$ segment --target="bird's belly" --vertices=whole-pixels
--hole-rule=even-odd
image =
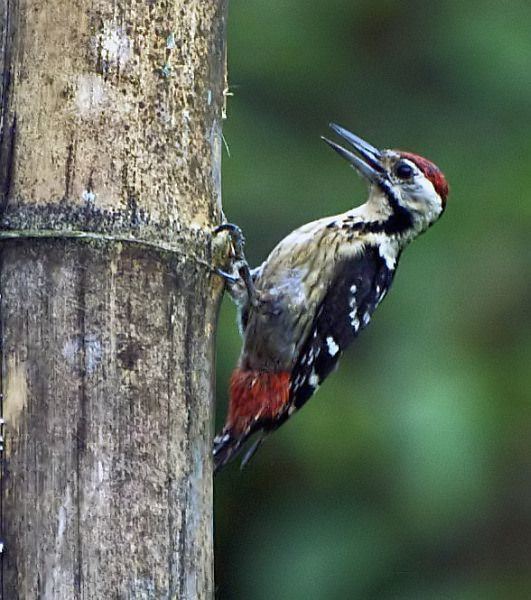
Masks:
[[[244,334],[244,345],[242,354],[245,358],[246,364],[241,367],[269,371],[281,371],[290,369],[293,358],[296,354],[296,342],[301,340],[301,323],[307,321],[303,316],[313,309],[308,302],[308,297],[303,291],[301,282],[292,276],[281,284],[262,289],[259,288],[260,302],[259,306],[251,310]]]

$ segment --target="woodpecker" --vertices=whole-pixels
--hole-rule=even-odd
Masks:
[[[243,253],[243,236],[238,227],[227,223],[218,227],[217,231],[228,230],[232,240],[233,258],[231,271],[217,271],[225,278],[227,289],[239,308],[239,322],[243,340],[241,355],[230,380],[230,398],[226,424],[214,441],[214,467],[216,472],[239,453],[247,440],[254,435],[258,436],[241,463],[245,465],[267,436],[305,404],[336,366],[343,352],[369,323],[373,313],[390,289],[401,253],[405,246],[432,225],[444,212],[449,186],[441,170],[430,161],[410,152],[378,149],[339,125],[331,123],[330,128],[352,147],[352,151],[324,137],[322,139],[341,156],[369,183],[369,196],[365,203],[342,214],[313,221],[293,231],[276,246],[262,265],[250,271]]]

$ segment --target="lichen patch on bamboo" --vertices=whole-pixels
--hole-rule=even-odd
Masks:
[[[112,22],[107,22],[103,26],[99,34],[92,39],[92,47],[96,54],[97,61],[101,64],[103,70],[107,72],[113,69],[123,71],[130,59],[132,54],[132,42],[126,32],[124,27]]]
[[[62,350],[62,354],[65,360],[66,364],[73,368],[82,368],[89,375],[95,371],[102,359],[103,352],[101,340],[96,333],[95,334],[80,335],[67,339],[64,344]]]
[[[6,389],[3,405],[3,410],[4,418],[8,427],[15,430],[18,428],[19,417],[27,404],[27,376],[25,363],[21,361],[15,353],[8,356],[7,366]]]
[[[107,105],[109,101],[109,93],[103,78],[97,74],[90,73],[79,75],[76,82],[76,90],[74,99],[76,110],[76,115],[82,118],[93,117],[100,115]]]

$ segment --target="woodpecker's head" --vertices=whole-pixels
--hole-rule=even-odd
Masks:
[[[371,184],[371,202],[387,202],[389,216],[395,219],[397,226],[405,229],[409,226],[420,231],[427,228],[437,220],[444,210],[448,193],[448,185],[444,176],[437,166],[430,161],[412,153],[394,150],[379,150],[347,130],[331,122],[330,127],[353,147],[360,156],[323,137],[328,144],[350,163],[353,168]]]

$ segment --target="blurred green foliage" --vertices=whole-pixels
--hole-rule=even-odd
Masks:
[[[341,212],[365,200],[364,183],[320,141],[329,120],[337,121],[378,146],[411,149],[434,160],[446,174],[452,188],[447,210],[441,221],[405,252],[391,293],[334,374],[303,410],[269,439],[245,472],[232,465],[216,478],[216,565],[217,599],[257,600],[386,599],[516,599],[531,598],[531,33],[531,3],[522,1],[411,2],[332,0],[317,3],[300,0],[232,0],[229,21],[229,78],[232,92],[224,132],[231,156],[224,155],[224,207],[228,218],[242,226],[248,239],[247,256],[258,265],[278,241],[293,228],[317,217]],[[218,343],[218,427],[224,419],[228,378],[241,347],[232,304],[223,302]]]

